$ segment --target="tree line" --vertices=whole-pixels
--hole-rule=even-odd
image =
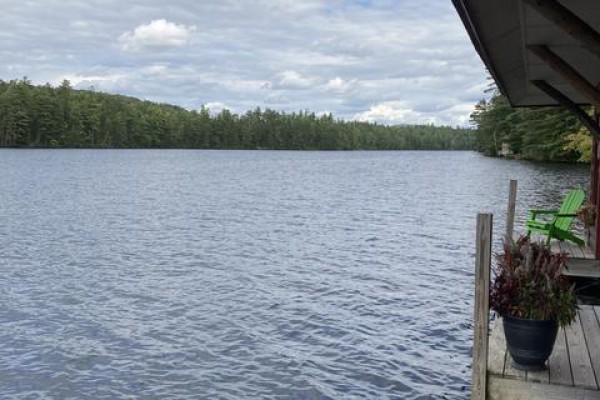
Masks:
[[[176,106],[145,101],[125,96],[102,93],[91,90],[74,90],[66,79],[58,87],[32,85],[27,79],[0,81],[0,146],[31,147],[109,148],[166,148],[320,150],[465,150],[474,148],[474,133],[468,129],[428,125],[387,126],[374,123],[336,120],[331,114],[319,116],[311,112],[286,113],[257,108],[240,115],[224,110],[215,115],[206,108],[191,111]]]
[[[591,146],[592,140],[589,132],[572,113],[561,107],[529,107],[515,108],[511,107],[507,99],[495,88],[491,88],[493,95],[490,100],[482,100],[476,105],[475,110],[471,115],[471,123],[476,127],[474,145],[476,150],[487,155],[495,156],[501,154],[503,150],[510,150],[511,156],[519,158],[540,161],[589,161],[591,154]]]

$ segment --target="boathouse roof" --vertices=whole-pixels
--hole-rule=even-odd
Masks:
[[[543,106],[563,104],[560,95],[575,105],[600,104],[600,35],[600,0],[474,0],[452,0],[463,22],[478,53],[502,92],[513,106]]]

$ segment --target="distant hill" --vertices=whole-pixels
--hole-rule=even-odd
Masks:
[[[214,116],[204,107],[197,111],[190,111],[177,106],[155,103],[125,96],[73,89],[67,80],[57,87],[49,85],[36,86],[25,80],[0,81],[0,146],[88,148],[184,148],[207,149],[270,149],[293,150],[469,150],[474,148],[474,132],[466,129],[420,125],[385,126],[372,123],[336,120],[330,115],[318,116],[311,112],[287,113],[257,109],[238,115],[225,110]]]

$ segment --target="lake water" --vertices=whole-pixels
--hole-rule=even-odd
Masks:
[[[503,231],[509,179],[519,179],[517,228],[521,228],[528,206],[557,206],[566,190],[579,185],[587,189],[590,167],[542,164],[487,158],[471,152],[324,152],[101,150],[4,150],[0,154],[0,398],[5,399],[452,399],[469,397],[472,334],[475,215],[479,211],[495,212],[497,234]]]

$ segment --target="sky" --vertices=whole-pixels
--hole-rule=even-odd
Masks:
[[[26,77],[34,83],[57,85],[67,78],[75,88],[122,94],[153,101],[179,105],[191,110],[205,106],[215,113],[225,108],[239,114],[258,107],[288,112],[310,110],[318,114],[331,113],[338,119],[370,121],[385,124],[424,124],[468,126],[469,115],[477,101],[485,97],[484,91],[488,83],[484,66],[475,52],[450,0],[214,0],[0,0],[0,79],[7,80]]]

